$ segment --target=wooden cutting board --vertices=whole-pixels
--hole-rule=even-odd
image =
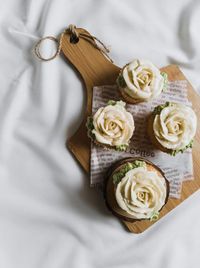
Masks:
[[[74,44],[70,43],[70,38],[69,34],[65,34],[63,39],[62,50],[67,59],[72,63],[83,78],[87,92],[87,103],[85,117],[78,130],[67,142],[68,147],[80,163],[85,170],[89,173],[90,169],[90,142],[87,136],[87,133],[85,125],[87,116],[91,114],[92,102],[92,89],[94,86],[105,85],[113,85],[121,68],[111,63],[99,50],[94,47],[94,41],[84,39],[80,38],[78,43]],[[161,218],[177,206],[192,194],[200,188],[200,165],[199,161],[200,151],[200,126],[198,125],[193,151],[194,177],[194,181],[187,181],[182,184],[182,191],[180,199],[169,198],[167,203],[162,210],[160,214],[159,219]],[[141,233],[155,223],[148,220],[143,220],[132,223],[124,221],[123,222],[132,233]],[[196,113],[198,118],[200,118],[200,97],[192,87],[188,80],[187,82],[188,94],[188,98],[192,103],[193,108]],[[168,66],[161,69],[161,70],[167,73],[169,81],[187,80],[177,66],[173,65]],[[77,29],[78,32],[89,34],[85,29]]]

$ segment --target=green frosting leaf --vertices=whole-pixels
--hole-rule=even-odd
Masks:
[[[126,143],[124,144],[119,146],[115,146],[116,151],[125,151],[126,149],[129,145],[130,144]]]
[[[117,184],[121,181],[122,177],[121,179],[121,174],[119,173],[117,173],[113,175],[113,183],[115,184]]]
[[[116,80],[117,85],[122,88],[125,88],[127,86],[125,81],[122,75],[120,73]]]
[[[110,105],[115,106],[115,105],[119,105],[123,107],[127,106],[126,105],[126,103],[121,100],[119,101],[109,100],[106,105],[106,106]]]
[[[160,105],[154,108],[154,112],[153,110],[154,115],[159,115],[164,108],[173,106],[173,104],[169,102],[164,103],[166,104]]]
[[[112,100],[109,100],[106,105],[107,106],[112,105],[112,106],[116,105],[116,101]]]
[[[162,91],[165,92],[167,88],[168,82],[168,76],[165,72],[161,72],[161,76],[162,75],[164,79]]]
[[[124,165],[122,167],[119,171],[120,172],[115,173],[113,176],[113,182],[114,184],[118,184],[129,170],[131,170],[135,168],[141,167],[145,167],[146,165],[147,164],[143,161],[136,160],[132,163],[128,162]]]
[[[188,145],[183,148],[179,150],[171,150],[170,153],[172,156],[176,156],[176,154],[180,153],[178,152],[184,153],[188,148],[192,148],[194,143],[194,142],[193,138]]]
[[[157,220],[159,216],[159,212],[155,212],[150,218],[150,221],[156,221]]]
[[[91,116],[87,118],[86,126],[88,130],[87,134],[89,135],[87,136],[93,140],[95,139],[95,136],[92,132],[93,128],[94,130],[93,120],[93,116],[92,118]]]

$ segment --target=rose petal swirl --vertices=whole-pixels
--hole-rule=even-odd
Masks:
[[[180,150],[187,146],[194,137],[195,135],[197,123],[197,118],[195,112],[191,108],[184,105],[178,104],[174,104],[173,106],[165,107],[158,116],[156,114],[153,124],[153,130],[156,138],[161,145],[167,149]]]
[[[119,146],[128,143],[133,134],[134,130],[134,121],[132,116],[131,113],[127,112],[125,108],[120,105],[107,105],[109,106],[99,108],[93,117],[93,122],[94,128],[92,132],[95,134],[95,137],[98,143],[109,145],[112,146]]]
[[[158,96],[161,92],[163,87],[164,79],[160,73],[160,70],[148,60],[138,59],[133,61],[124,67],[122,74],[127,86],[123,89],[128,95],[134,99],[140,99],[143,101],[148,101]]]
[[[132,215],[136,219],[141,219],[150,218],[154,213],[159,211],[165,203],[166,197],[166,183],[164,178],[159,176],[156,171],[148,170],[147,167],[138,167],[127,172],[125,176],[117,186],[115,196],[116,196],[116,200],[119,206],[128,213]]]

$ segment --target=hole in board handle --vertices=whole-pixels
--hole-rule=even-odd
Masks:
[[[70,36],[70,43],[75,44],[79,42],[79,38],[75,36]]]

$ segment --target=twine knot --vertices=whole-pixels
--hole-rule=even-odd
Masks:
[[[70,42],[74,44],[78,42],[79,40],[79,36],[80,36],[78,31],[76,30],[76,26],[72,24],[68,25],[70,26],[65,30],[65,32],[70,34]]]
[[[95,41],[95,40],[99,43],[101,44],[102,48],[99,46],[98,46],[96,42],[93,42],[94,47],[96,48],[103,53],[104,53],[107,58],[112,62],[114,62],[112,60],[107,53],[111,52],[110,51],[101,40],[100,40],[96,37],[86,33],[80,33],[75,29],[77,29],[75,25],[71,24],[70,24],[68,28],[61,33],[59,40],[52,36],[47,36],[39,40],[36,44],[34,50],[36,56],[41,60],[45,61],[49,61],[54,59],[60,54],[62,47],[62,43],[64,34],[66,34],[66,33],[70,35],[70,41],[72,44],[76,44],[79,40],[79,38],[82,38],[87,40],[89,39]],[[46,58],[43,57],[40,52],[40,46],[43,41],[48,39],[54,41],[57,45],[57,49],[55,54],[52,57]]]

